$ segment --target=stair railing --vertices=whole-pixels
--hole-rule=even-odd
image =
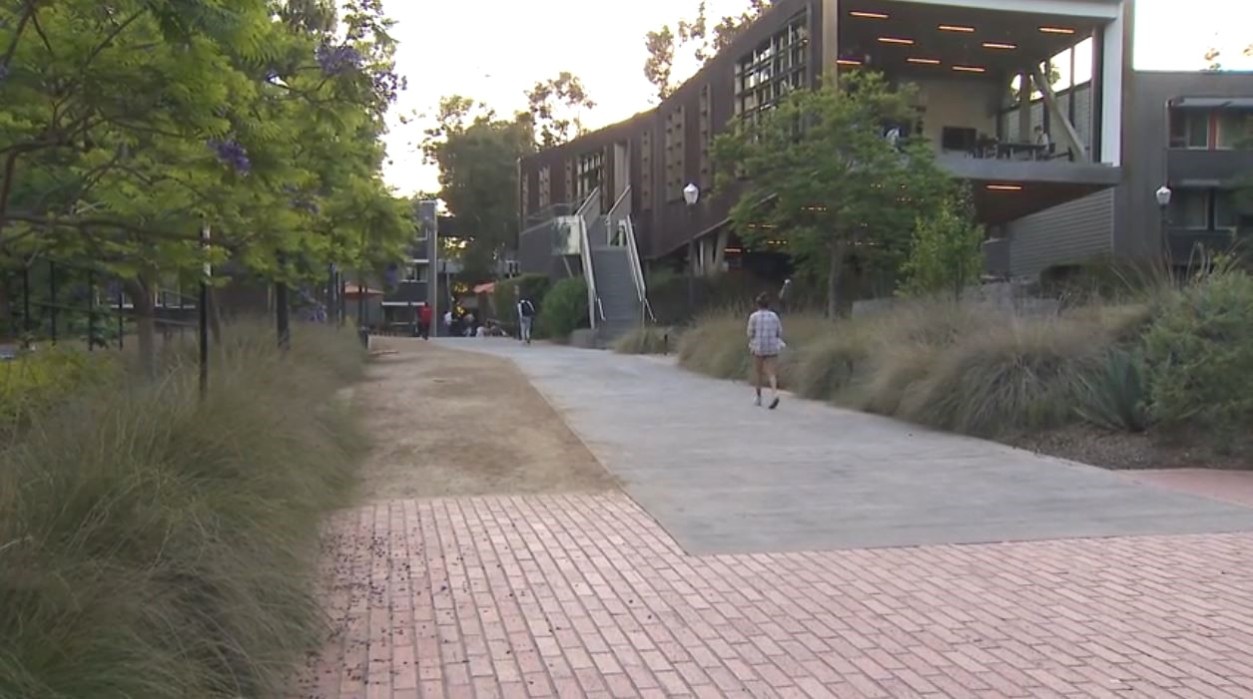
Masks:
[[[587,288],[589,311],[588,309],[590,327],[594,330],[598,327],[599,321],[604,319],[604,313],[596,285],[591,246],[588,232],[590,227],[600,215],[600,202],[601,192],[600,188],[596,188],[579,208],[577,214],[580,220],[580,254]]]
[[[628,258],[641,309],[641,324],[647,324],[650,320],[655,324],[656,318],[647,296],[646,281],[643,273],[642,264],[631,218],[629,215],[622,219],[620,224],[622,227],[628,253]]]

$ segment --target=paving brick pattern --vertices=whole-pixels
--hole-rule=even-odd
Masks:
[[[337,631],[322,656],[312,659],[295,696],[318,699],[468,697],[1228,697],[1253,697],[1253,534],[1102,539],[806,553],[688,556],[631,499],[614,494],[393,501],[339,514],[329,527],[326,598]]]

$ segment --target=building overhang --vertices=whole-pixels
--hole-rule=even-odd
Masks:
[[[867,64],[871,67],[895,75],[926,77],[986,77],[1015,75],[1070,48],[1107,26],[1118,17],[1120,1],[1034,0],[840,0],[838,60],[844,65]]]
[[[980,221],[989,225],[1002,225],[1029,215],[1117,186],[1121,181],[1121,168],[1107,166],[1066,163],[1043,163],[969,160],[952,163],[971,163],[964,167],[953,167],[946,162],[946,169],[955,176],[969,182],[977,215]]]
[[[1011,11],[1047,15],[1074,16],[1112,20],[1118,17],[1120,7],[1124,0],[907,0],[915,4],[997,11]],[[903,4],[903,0],[886,0],[891,4]],[[853,4],[853,0],[844,0],[842,5]]]

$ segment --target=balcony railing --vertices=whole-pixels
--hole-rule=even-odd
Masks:
[[[1253,150],[1205,150],[1171,149],[1168,154],[1169,179],[1173,186],[1198,186],[1202,185],[1217,186],[1229,183],[1253,176]]]

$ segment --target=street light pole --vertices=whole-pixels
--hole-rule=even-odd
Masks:
[[[1169,208],[1173,194],[1168,185],[1162,185],[1155,193],[1155,198],[1158,204],[1160,213],[1160,247],[1163,261],[1167,264],[1168,268],[1172,266],[1171,253],[1169,237]]]
[[[692,238],[689,242],[688,251],[688,307],[689,313],[695,314],[694,281],[696,270],[697,241],[695,239],[695,232],[691,231]],[[700,197],[700,188],[694,183],[689,183],[683,190],[683,197],[689,213],[689,228],[691,228],[695,220],[695,209]]]

